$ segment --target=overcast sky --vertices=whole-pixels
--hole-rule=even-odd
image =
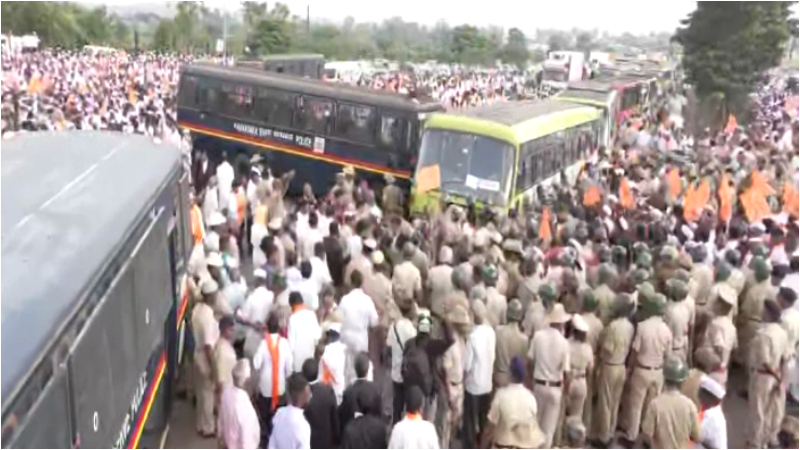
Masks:
[[[293,14],[305,16],[306,6],[310,8],[312,20],[323,20],[340,21],[349,16],[353,16],[357,22],[378,22],[398,15],[407,21],[413,21],[431,25],[442,19],[451,25],[470,24],[481,26],[496,25],[506,28],[517,27],[530,34],[538,28],[544,28],[569,30],[573,28],[606,30],[615,34],[626,32],[641,33],[673,31],[679,24],[696,6],[696,1],[673,0],[654,3],[645,1],[613,0],[602,2],[586,0],[554,0],[536,1],[514,0],[460,1],[446,0],[280,0],[289,6]],[[152,6],[155,2],[147,0],[141,1],[119,0],[94,1],[89,0],[84,3],[105,3],[140,9],[135,4]],[[208,6],[232,11],[240,8],[240,2],[227,0],[210,0],[205,2]],[[275,0],[267,2],[273,4]]]
[[[350,15],[358,21],[378,21],[395,16],[401,16],[404,20],[432,24],[443,19],[451,25],[466,23],[482,26],[497,25],[507,28],[517,27],[526,32],[531,32],[538,28],[552,28],[568,30],[572,28],[608,30],[613,33],[631,32],[636,33],[648,33],[652,31],[673,31],[682,19],[697,7],[695,1],[675,0],[653,3],[639,1],[617,0],[603,2],[593,1],[559,0],[531,1],[497,0],[469,2],[465,1],[423,0],[283,0],[295,14],[304,15],[306,6],[310,7],[311,17],[340,20]]]

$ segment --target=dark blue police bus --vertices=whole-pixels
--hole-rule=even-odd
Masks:
[[[239,175],[246,168],[251,157],[259,153],[272,172],[277,174],[292,170],[297,171],[290,190],[296,192],[307,181],[318,193],[328,189],[343,166],[352,165],[359,178],[380,184],[384,174],[392,174],[404,187],[410,187],[410,179],[417,160],[421,123],[428,113],[443,110],[438,102],[421,103],[407,96],[238,67],[234,68],[201,64],[183,66],[181,75],[178,104],[178,122],[181,127],[190,131],[194,150],[204,151],[212,161],[219,159],[224,151]]]
[[[179,148],[144,137],[111,132],[79,132],[21,134],[3,141],[2,162],[2,308],[2,447],[7,448],[157,448],[165,429],[181,355],[187,302],[185,267],[193,244],[189,216],[189,184]]]

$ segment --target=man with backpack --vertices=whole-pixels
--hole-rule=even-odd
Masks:
[[[391,353],[390,361],[391,361],[390,375],[392,380],[393,409],[392,410],[392,424],[395,424],[401,420],[404,408],[405,400],[405,393],[402,374],[403,358],[406,343],[410,340],[415,337],[417,332],[413,321],[416,319],[416,309],[413,302],[397,302],[402,316],[393,323],[389,328],[387,332],[386,345]]]
[[[428,311],[420,311],[417,328],[417,336],[409,340],[405,344],[401,369],[401,374],[403,381],[403,387],[406,392],[414,385],[420,388],[425,398],[424,417],[428,420],[433,421],[435,416],[435,410],[437,391],[437,384],[434,379],[436,363],[437,359],[442,357],[454,342],[453,334],[447,320],[441,320],[441,338],[435,338],[431,336],[432,326],[432,319]]]

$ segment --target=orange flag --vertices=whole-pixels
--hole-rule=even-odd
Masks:
[[[620,183],[619,194],[620,203],[624,208],[629,209],[633,209],[635,206],[635,200],[630,187],[629,182],[627,178],[623,178]]]
[[[765,177],[755,168],[750,175],[750,189],[755,189],[759,192],[764,196],[774,195],[776,193],[774,189],[770,185],[767,181]]]
[[[583,200],[583,206],[593,206],[598,204],[601,200],[600,189],[596,186],[592,186],[584,193]]]
[[[423,167],[417,173],[415,181],[417,192],[421,194],[440,187],[441,183],[441,173],[439,165],[435,163],[435,165]]]
[[[670,197],[671,201],[675,201],[679,196],[682,189],[682,185],[679,170],[676,168],[672,168],[667,174],[667,181],[669,189]]]
[[[702,209],[706,205],[707,205],[710,199],[710,184],[708,179],[704,178],[701,182],[696,192],[697,199],[694,206]]]
[[[727,123],[725,127],[724,132],[729,134],[734,132],[738,127],[738,123],[734,115],[730,113]]]
[[[783,211],[788,214],[798,217],[800,214],[800,196],[797,190],[791,182],[787,181],[784,185],[782,196]]]
[[[551,228],[550,227],[551,213],[549,208],[544,208],[540,222],[538,236],[541,239],[545,242],[549,242],[552,238]]]
[[[729,184],[729,178],[727,173],[723,173],[719,183],[718,191],[719,209],[719,217],[721,221],[726,222],[730,220],[732,216],[732,191]]]
[[[771,211],[766,201],[766,199],[758,190],[751,187],[744,193],[740,195],[740,199],[749,223],[754,223],[760,221],[765,217],[769,215]]]
[[[684,221],[691,222],[693,221],[693,215],[692,211],[696,209],[694,205],[696,204],[696,189],[693,183],[689,183],[689,184],[684,195],[683,208]]]

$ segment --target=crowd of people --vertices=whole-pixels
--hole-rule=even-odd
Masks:
[[[180,64],[187,60],[178,57],[149,54],[132,55],[125,52],[107,52],[45,50],[34,52],[10,52],[2,54],[2,132],[52,130],[106,130],[149,135],[181,144],[181,134],[177,125],[177,96]]]
[[[354,168],[346,166],[327,195],[317,199],[309,189],[294,203],[283,198],[294,173],[275,176],[255,158],[249,175],[237,180],[229,161],[213,168],[204,160],[206,183],[197,183],[191,222],[196,244],[189,266],[194,303],[191,319],[197,432],[228,448],[575,448],[594,447],[727,448],[729,428],[721,405],[728,396],[747,395],[746,445],[751,448],[797,448],[797,420],[786,413],[786,405],[797,403],[798,307],[798,134],[796,112],[785,110],[788,95],[778,79],[759,92],[754,123],[698,138],[696,151],[685,150],[686,139],[663,147],[656,142],[674,140],[668,121],[677,111],[627,119],[616,144],[597,164],[589,163],[574,185],[562,183],[524,210],[501,213],[451,205],[432,216],[408,219],[401,215],[407,200],[390,176],[380,194],[358,180]],[[730,374],[742,374],[746,380],[737,393]],[[252,278],[246,281],[241,268],[252,266]]]
[[[575,184],[560,183],[523,210],[500,212],[448,206],[440,213],[415,219],[402,216],[408,199],[389,175],[380,193],[359,182],[353,167],[345,167],[331,191],[318,199],[309,189],[294,202],[284,198],[294,173],[274,175],[256,156],[247,175],[240,178],[227,160],[216,166],[197,154],[191,219],[195,245],[188,267],[191,297],[189,370],[182,371],[195,401],[197,432],[227,448],[581,448],[586,447],[727,448],[729,435],[722,403],[729,395],[747,395],[746,446],[797,448],[797,420],[786,413],[786,404],[797,405],[798,309],[798,106],[777,77],[755,94],[753,120],[748,127],[732,127],[691,140],[673,134],[684,100],[669,98],[662,114],[628,118],[613,149],[602,149],[603,160],[588,164]],[[147,134],[184,144],[175,118],[179,58],[46,51],[2,56],[3,130],[104,130]],[[513,75],[470,75],[416,79],[410,89],[402,77],[370,81],[374,89],[424,90],[450,107],[475,106],[520,95],[525,81]],[[732,370],[746,378],[739,393],[731,381]]]

